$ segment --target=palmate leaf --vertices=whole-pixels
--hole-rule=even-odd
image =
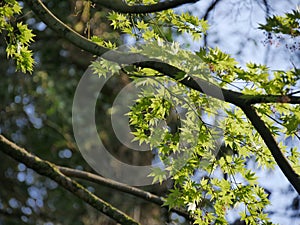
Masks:
[[[21,7],[17,1],[11,0],[13,1],[6,1],[0,8],[0,34],[4,30],[6,31],[6,35],[8,41],[6,49],[7,57],[15,60],[16,64],[16,70],[25,73],[27,72],[32,73],[33,69],[34,62],[32,52],[28,48],[30,44],[33,40],[34,35],[30,29],[25,25],[27,24],[11,22],[15,19],[12,19],[15,14],[21,14]]]
[[[165,179],[166,181],[167,176],[167,172],[163,169],[162,169],[159,167],[154,167],[153,169],[152,167],[152,172],[147,176],[152,177],[153,177],[153,183],[160,182],[158,183],[162,183]]]
[[[267,20],[266,24],[260,24],[259,28],[267,31],[268,32],[287,34],[293,36],[298,36],[300,35],[300,31],[299,29],[300,25],[299,21],[300,17],[300,13],[299,10],[294,10],[290,13],[287,13],[283,16],[274,16],[267,18]]]
[[[93,71],[95,72],[93,73],[99,76],[99,77],[103,76],[105,77],[113,75],[117,73],[119,73],[120,68],[119,64],[118,64],[114,62],[109,61],[102,58],[100,58],[97,60],[92,62],[91,66]]]
[[[196,41],[207,30],[207,22],[197,18],[188,13],[177,14],[172,10],[165,11],[148,15],[132,15],[113,12],[109,15],[112,27],[132,36],[146,43],[135,50],[155,59],[159,60],[174,66],[184,71],[174,74],[175,80],[170,80],[152,69],[130,66],[122,70],[134,79],[133,83],[140,87],[152,86],[154,88],[144,88],[128,114],[130,124],[134,137],[133,141],[137,141],[141,144],[145,142],[158,150],[158,156],[165,165],[166,169],[155,167],[149,175],[156,182],[162,183],[170,171],[175,184],[165,203],[171,207],[186,207],[195,218],[195,224],[226,224],[226,211],[238,205],[244,205],[242,210],[238,209],[243,219],[250,224],[264,223],[269,224],[268,216],[263,212],[269,202],[263,189],[257,185],[256,173],[246,168],[249,160],[254,159],[255,167],[262,166],[271,167],[275,164],[269,151],[256,131],[240,109],[205,96],[205,94],[191,90],[179,83],[190,74],[225,87],[229,83],[240,81],[245,83],[244,93],[255,95],[260,93],[267,94],[285,95],[296,86],[299,76],[290,71],[270,71],[267,66],[248,63],[245,69],[239,67],[237,61],[229,55],[217,48],[211,49],[207,52],[203,49],[196,53],[182,49],[178,43],[166,44],[162,31],[165,27],[180,33],[189,33]],[[9,42],[7,48],[7,55],[16,60],[18,69],[24,72],[31,71],[33,62],[31,52],[28,48],[33,39],[33,35],[24,24],[19,23],[15,26],[9,23],[9,18],[21,10],[15,0],[6,1],[8,7],[1,7],[0,14],[4,15],[5,19],[0,19],[0,28],[8,31]],[[285,129],[285,135],[294,135],[298,132],[299,116],[299,108],[284,109],[276,104],[254,106],[276,139],[279,135],[279,125]],[[276,32],[288,32],[284,26],[291,28],[289,35],[298,35],[297,24],[299,17],[297,13],[287,14],[286,18],[276,18],[269,21]],[[121,69],[119,65],[105,60],[98,60],[92,64],[93,70],[100,76],[112,75]],[[279,145],[284,151],[298,172],[299,154],[295,149],[286,150],[280,141]],[[115,48],[114,44],[93,36],[92,41],[104,47]],[[232,150],[221,154],[218,144],[222,140],[227,148]],[[159,1],[145,0],[143,1],[128,1],[132,4],[137,3],[151,4]],[[179,122],[170,118],[171,111],[176,112]],[[176,123],[177,129],[171,133],[171,122]],[[166,122],[164,126],[157,126],[160,121]],[[274,116],[275,122],[268,117]],[[219,121],[221,114],[223,118]]]

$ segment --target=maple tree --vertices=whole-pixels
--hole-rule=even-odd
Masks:
[[[256,168],[273,169],[278,166],[295,190],[300,194],[300,154],[297,146],[287,146],[285,142],[288,138],[299,139],[300,109],[300,98],[298,92],[299,69],[271,71],[267,65],[261,65],[249,62],[244,68],[231,56],[223,52],[218,48],[201,48],[197,51],[191,51],[181,47],[174,37],[188,33],[194,40],[201,40],[209,28],[206,19],[200,19],[190,13],[178,13],[172,8],[197,1],[147,1],[87,1],[85,10],[89,11],[100,6],[112,10],[106,15],[113,29],[129,36],[135,41],[134,45],[121,49],[120,44],[96,35],[82,36],[55,16],[41,1],[24,0],[28,7],[48,26],[57,34],[86,52],[101,57],[91,63],[91,69],[98,80],[112,76],[121,77],[125,75],[133,86],[139,87],[141,91],[127,114],[134,139],[141,145],[148,144],[164,167],[154,166],[149,174],[154,183],[161,183],[168,178],[172,180],[172,186],[166,196],[162,198],[130,186],[99,177],[88,178],[90,174],[62,167],[34,156],[1,135],[1,151],[40,174],[50,178],[96,209],[122,224],[138,224],[138,222],[90,192],[70,177],[74,176],[104,183],[117,189],[146,199],[167,208],[184,217],[187,222],[198,224],[227,224],[227,213],[235,209],[245,224],[273,224],[265,210],[269,203],[268,194],[259,184],[255,170],[248,165],[253,162]],[[0,5],[0,29],[6,38],[6,55],[15,61],[16,70],[30,73],[34,71],[33,52],[28,48],[34,41],[34,35],[27,25],[15,19],[22,9],[21,5],[15,0],[4,0]],[[282,16],[271,16],[259,28],[272,35],[283,35],[287,38],[296,38],[299,34],[299,11],[295,10]],[[83,136],[89,141],[88,134],[91,127],[79,125]]]

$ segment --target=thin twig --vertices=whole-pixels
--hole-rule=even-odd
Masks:
[[[65,167],[60,167],[61,166],[58,167],[61,172],[67,176],[74,177],[86,180],[103,185],[116,190],[136,196],[160,206],[163,206],[164,202],[163,198],[160,197],[151,193],[122,183],[106,178],[99,176],[95,174],[84,171],[82,171]],[[178,209],[172,208],[169,210],[176,213],[179,215],[184,217],[189,220],[192,220],[187,212]]]

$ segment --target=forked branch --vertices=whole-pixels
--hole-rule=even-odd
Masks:
[[[296,190],[300,195],[300,183],[299,176],[292,168],[282,153],[270,131],[254,110],[251,105],[257,103],[279,103],[300,104],[300,97],[295,96],[265,95],[247,95],[237,92],[221,88],[204,80],[198,79],[197,81],[190,77],[185,77],[187,78],[177,81],[188,87],[201,92],[205,93],[201,87],[205,87],[211,91],[207,92],[206,90],[205,94],[233,104],[242,108],[248,118],[259,133],[270,150],[277,164]],[[125,63],[128,56],[128,54],[121,53],[102,47],[78,34],[53,15],[43,4],[41,0],[24,0],[40,19],[44,22],[56,32],[80,48],[98,56],[102,56],[105,52],[112,51],[114,57],[108,59],[120,63]],[[157,62],[157,60],[152,60],[144,56],[145,61],[138,61],[140,62],[135,64],[143,68],[150,68],[158,71],[176,80],[176,75],[184,73],[185,72],[173,66],[163,62]],[[215,90],[222,90],[223,96],[216,95]],[[141,55],[132,55],[128,58],[133,57],[141,58]]]
[[[106,186],[122,192],[127,193],[158,205],[163,207],[164,201],[161,197],[160,197],[151,193],[122,183],[106,178],[99,176],[95,174],[65,167],[58,167],[61,172],[66,175],[71,177],[78,178],[86,180]],[[174,212],[181,216],[185,217],[188,220],[194,220],[189,216],[188,212],[181,210],[173,208],[171,208],[170,211]]]
[[[105,214],[119,223],[126,225],[136,225],[140,224],[133,219],[116,208],[112,206],[100,198],[90,192],[81,185],[75,181],[61,173],[57,166],[47,161],[41,159],[31,154],[24,149],[18,146],[14,143],[9,140],[2,135],[0,135],[0,150],[14,159],[32,169],[38,173],[52,179],[64,188],[90,205],[99,211]]]

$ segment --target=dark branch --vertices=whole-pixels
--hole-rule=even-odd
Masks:
[[[255,111],[251,108],[250,104],[261,103],[281,103],[300,104],[300,97],[292,96],[256,95],[244,95],[240,93],[229,90],[223,89],[204,80],[198,79],[197,81],[190,77],[186,77],[185,79],[178,81],[186,86],[210,96],[217,98],[241,107],[254,126],[260,134],[266,143],[276,161],[281,169],[298,192],[300,193],[299,177],[293,170],[281,152],[277,144],[272,135],[264,123],[258,116]],[[133,62],[140,62],[135,64],[144,68],[151,68],[160,72],[176,80],[176,75],[184,73],[184,71],[165,63],[153,60],[149,60],[146,56],[121,53],[104,48],[79,35],[54,16],[43,4],[40,0],[24,0],[29,6],[42,20],[59,34],[77,46],[95,55],[101,56],[106,52],[110,51],[110,54],[104,58],[120,63]],[[216,94],[221,89],[223,96]],[[206,91],[202,90],[205,86]],[[137,58],[134,61],[133,58]]]
[[[86,180],[106,186],[120,191],[126,193],[136,196],[153,203],[158,205],[161,206],[164,204],[164,200],[160,197],[149,192],[144,191],[138,188],[133,187],[113,180],[96,175],[92,173],[64,167],[58,167],[61,172],[67,176],[79,178]],[[178,214],[179,215],[184,217],[189,220],[192,220],[187,212],[177,209],[170,209],[170,211],[172,211]]]
[[[72,30],[71,28],[66,25],[61,21],[50,11],[47,8],[42,2],[41,0],[23,0],[35,14],[48,26],[60,35],[68,40],[76,46],[85,50],[91,53],[99,56],[110,50],[110,49],[105,48],[100,46],[96,44]]]
[[[57,166],[47,161],[41,159],[29,153],[24,149],[18,146],[14,143],[5,138],[3,135],[0,135],[0,150],[14,159],[24,164],[28,167],[34,170],[38,173],[52,179],[64,188],[72,193],[96,209],[105,214],[116,221],[122,224],[133,225],[138,225],[139,223],[135,221],[131,218],[125,214],[98,197],[87,190],[77,182],[71,179],[60,172]]]
[[[192,89],[197,90],[207,95],[229,103],[231,103],[237,106],[250,105],[260,103],[279,103],[300,104],[300,97],[293,96],[287,95],[248,95],[233,91],[222,88],[205,80],[199,78],[195,78],[188,76],[183,79],[177,81]],[[143,59],[144,61],[134,64],[143,68],[151,68],[176,80],[176,75],[181,74],[185,74],[185,72],[178,68],[163,62],[155,61],[147,61],[149,59]],[[223,93],[220,96],[220,90]]]
[[[263,0],[263,3],[265,7],[266,17],[266,18],[269,17],[270,13],[270,6],[268,2],[268,0]]]
[[[127,4],[122,0],[109,0],[105,1],[101,0],[93,0],[93,2],[99,5],[112,10],[122,13],[136,14],[149,13],[157,12],[173,8],[189,3],[194,3],[198,1],[200,0],[176,0],[160,2],[155,4],[147,5],[132,5],[132,6]]]
[[[64,37],[72,43],[82,49],[96,55],[121,64],[126,64],[134,62],[140,62],[137,64],[141,67],[154,69],[170,77],[175,79],[175,75],[179,73],[183,73],[185,72],[166,63],[154,61],[145,56],[138,54],[128,54],[115,51],[98,45],[75,32],[52,14],[40,0],[24,0],[40,19],[59,34]],[[197,83],[192,77],[187,77],[186,79],[179,81],[186,86],[199,91],[213,97],[219,97],[214,90],[221,90],[224,97],[218,99],[234,104],[238,106],[247,104],[264,103],[281,103],[300,104],[300,97],[273,95],[246,95],[233,91],[224,89],[219,87],[204,80],[197,79]],[[201,87],[210,87],[205,89],[212,89],[208,92],[204,92]],[[110,54],[103,54],[110,51]]]
[[[211,3],[211,4],[206,11],[203,17],[204,20],[207,20],[210,13],[216,6],[220,1],[221,3],[221,0],[215,0],[215,1]]]
[[[264,122],[258,115],[255,111],[255,109],[251,106],[243,106],[242,109],[246,115],[260,135],[269,149],[279,167],[289,181],[296,190],[300,196],[300,177],[293,169],[281,151],[276,142],[270,131],[266,126]]]
[[[203,17],[204,20],[207,20],[210,13],[216,6],[220,1],[221,3],[221,0],[215,0],[215,1],[211,3],[211,4],[206,11]],[[204,46],[205,48],[209,47],[207,45],[207,38],[208,34],[206,33],[205,33],[203,38],[204,40]]]

